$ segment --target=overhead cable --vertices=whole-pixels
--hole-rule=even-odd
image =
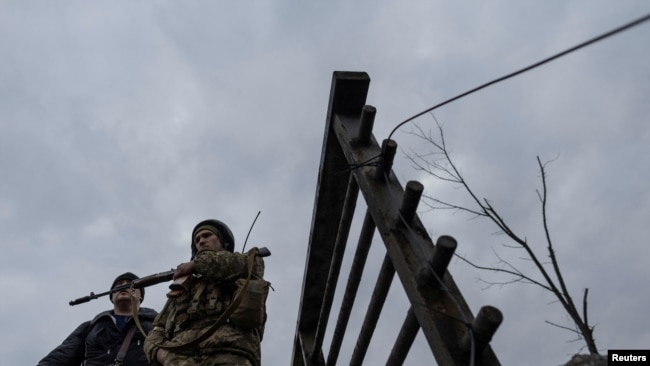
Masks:
[[[438,108],[476,92],[485,88],[526,72],[571,53],[602,40],[641,24],[650,20],[650,13],[646,15],[600,35],[583,42],[566,50],[544,59],[531,65],[481,85],[436,105],[413,116],[398,124],[391,132],[388,137],[389,140],[398,129],[407,123],[423,115],[433,111]]]

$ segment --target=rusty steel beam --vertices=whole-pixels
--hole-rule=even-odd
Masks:
[[[404,362],[420,328],[419,324],[411,306],[408,311],[395,343],[386,363],[386,366],[401,366]]]
[[[382,264],[374,290],[372,294],[364,320],[349,364],[351,366],[361,366],[364,359],[375,329],[380,315],[384,305],[394,277],[395,271],[390,259],[386,256]]]
[[[399,224],[405,220],[399,211],[403,203],[404,190],[392,171],[382,167],[367,165],[352,171],[368,206],[369,211],[385,244],[389,256],[410,301],[417,319],[438,363],[446,365],[461,365],[466,363],[469,356],[460,345],[460,340],[467,332],[467,326],[474,318],[460,291],[447,271],[441,285],[436,286],[418,281],[423,270],[431,267],[427,260],[432,257],[434,246],[419,218],[416,214],[408,225]],[[390,156],[385,157],[384,152],[396,143],[384,140],[381,150],[372,136],[373,143],[366,145],[354,144],[359,130],[360,119],[349,115],[335,115],[333,129],[339,141],[348,164],[361,164],[381,157],[380,161],[391,160]],[[488,344],[481,354],[476,356],[477,365],[500,365]]]
[[[316,330],[325,299],[324,295],[330,270],[330,261],[325,259],[331,259],[334,251],[340,216],[343,210],[345,194],[350,176],[349,167],[340,143],[333,130],[333,118],[338,115],[349,115],[358,119],[366,100],[370,79],[366,73],[346,72],[335,72],[332,81],[316,191],[302,290],[292,360],[292,366],[310,365],[304,360],[312,360],[312,365],[324,365],[322,351],[316,348],[317,355],[310,354],[315,350],[316,340]]]
[[[334,366],[336,365],[347,327],[356,296],[362,277],[367,257],[369,252],[376,227],[370,215],[366,212],[359,237],[355,253],[349,274],[347,283],[339,311],[338,318],[332,338],[327,359],[327,366]]]
[[[354,178],[350,178],[338,227],[337,235],[325,289],[323,306],[321,308],[319,320],[317,324],[316,336],[311,354],[314,355],[321,353],[324,338],[328,323],[336,288],[348,238],[349,233],[355,210],[358,196],[359,188]]]
[[[421,191],[419,183],[408,184],[406,193],[392,171],[392,162],[397,146],[395,141],[385,139],[380,147],[371,132],[376,112],[376,108],[365,105],[370,79],[366,73],[335,72],[333,76],[311,228],[292,361],[292,366],[321,366],[325,364],[321,344],[331,304],[332,287],[338,274],[340,258],[336,247],[344,229],[346,237],[349,228],[341,218],[346,210],[345,197],[349,182],[355,181],[368,206],[366,215],[371,227],[380,234],[386,249],[384,279],[378,279],[376,291],[361,331],[351,364],[361,363],[385,298],[383,292],[388,288],[386,278],[397,274],[412,306],[402,329],[410,339],[421,328],[438,365],[466,365],[471,358],[476,366],[500,365],[488,343],[500,323],[500,312],[492,307],[483,308],[476,320],[446,268],[450,254],[456,246],[447,237],[443,238],[438,252],[415,212]],[[347,323],[348,309],[342,309],[333,344],[336,355],[331,355],[334,365]],[[412,340],[407,340],[408,345],[396,345],[391,363],[405,357]],[[354,288],[354,293],[346,294],[345,307],[351,308],[356,292]]]

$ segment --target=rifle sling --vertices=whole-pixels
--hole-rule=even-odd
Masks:
[[[115,365],[122,365],[125,359],[128,349],[136,328],[132,325],[129,330],[122,343],[115,360]]]
[[[139,301],[135,296],[135,288],[132,287],[130,292],[131,298],[131,303],[133,318],[136,325],[138,329],[146,340],[147,337],[147,333],[143,328],[139,319],[139,311],[136,302]]]

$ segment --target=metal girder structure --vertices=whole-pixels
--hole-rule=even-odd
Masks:
[[[395,141],[383,141],[381,148],[372,134],[375,108],[365,105],[370,79],[364,72],[334,72],[328,110],[299,311],[294,342],[292,366],[336,365],[341,342],[374,232],[378,232],[385,245],[386,256],[350,361],[350,365],[361,365],[394,275],[398,277],[411,304],[387,362],[391,365],[401,365],[417,333],[421,329],[438,365],[500,365],[488,343],[502,319],[501,313],[493,307],[483,307],[475,319],[446,267],[457,244],[452,237],[442,236],[435,246],[415,212],[423,187],[417,182],[409,182],[404,190],[392,171],[392,161],[396,148]],[[337,321],[327,359],[322,349],[344,253],[359,191],[365,199],[367,210]]]

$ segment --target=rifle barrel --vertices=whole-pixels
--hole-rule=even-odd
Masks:
[[[148,276],[135,280],[128,284],[117,286],[108,291],[98,294],[91,292],[90,295],[86,296],[70,301],[68,305],[72,306],[80,304],[85,303],[103,296],[109,295],[113,293],[132,288],[142,288],[154,285],[163,282],[169,281],[173,278],[174,270],[172,270]]]
[[[97,295],[93,293],[95,292],[91,292],[90,295],[86,296],[73,300],[69,302],[69,305],[72,306],[87,302],[96,298],[100,296],[102,296],[105,294],[101,294]]]

